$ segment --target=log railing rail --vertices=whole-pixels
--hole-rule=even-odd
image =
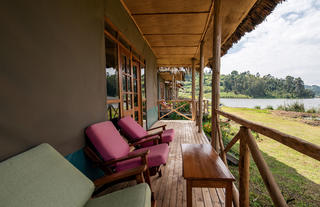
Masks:
[[[169,115],[173,113],[175,113],[189,120],[191,120],[195,121],[199,113],[199,104],[198,100],[191,101],[193,100],[191,99],[183,99],[171,100],[167,100],[161,99],[163,100],[158,100],[158,108],[159,106],[158,115],[158,119],[160,120]],[[208,100],[203,100],[202,106],[203,112],[204,114],[208,113],[208,108],[209,104]],[[180,111],[178,111],[182,109],[184,109],[188,114],[186,114]],[[186,110],[185,106],[189,105],[190,110]],[[160,112],[166,111],[167,112],[163,115],[162,116]],[[178,103],[182,103],[185,102],[184,104],[177,106]],[[190,116],[186,116],[189,114]]]
[[[226,154],[239,139],[240,141],[239,172],[239,194],[234,186],[233,190],[234,206],[249,206],[249,182],[250,174],[249,176],[250,153],[258,169],[268,191],[275,206],[288,206],[272,174],[258,147],[257,143],[252,135],[251,130],[266,136],[278,142],[319,161],[320,161],[320,146],[316,145],[294,136],[283,133],[279,131],[244,119],[229,113],[219,110],[215,110],[216,114],[221,115],[241,125],[240,130],[231,141],[227,144],[226,148],[224,148],[221,131],[218,123],[213,128],[213,130],[217,130],[219,146],[220,148],[220,156],[227,166]]]

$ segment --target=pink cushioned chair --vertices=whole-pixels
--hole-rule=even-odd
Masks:
[[[160,143],[165,143],[169,144],[173,139],[174,135],[174,129],[167,129],[166,131],[166,125],[163,125],[146,130],[141,126],[130,116],[125,116],[127,117],[122,118],[118,121],[118,125],[120,128],[122,133],[133,143],[137,141],[142,140],[149,137],[160,136]],[[148,131],[150,131],[161,128],[162,128],[162,131],[152,134],[148,134]],[[147,142],[142,145],[143,146],[148,146],[152,145],[152,142]]]
[[[105,165],[109,165],[113,171],[117,171],[117,172],[134,168],[140,165],[142,161],[143,157],[141,155],[146,153],[146,151],[149,151],[147,158],[147,164],[149,168],[151,176],[157,173],[161,176],[161,165],[166,164],[168,156],[169,150],[167,144],[159,144],[143,148],[130,152],[130,147],[128,143],[122,138],[119,132],[112,123],[111,121],[104,121],[106,122],[97,123],[90,126],[86,129],[86,134],[92,144],[101,157],[105,161]],[[160,137],[151,137],[151,138],[140,141],[130,145],[135,146],[145,143],[143,142],[158,141]]]

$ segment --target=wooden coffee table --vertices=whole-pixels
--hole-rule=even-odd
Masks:
[[[187,184],[187,206],[192,207],[192,187],[224,188],[226,189],[225,206],[230,207],[232,206],[232,183],[235,179],[218,155],[214,149],[212,148],[210,144],[181,144],[182,151],[183,165],[183,176],[186,180]]]

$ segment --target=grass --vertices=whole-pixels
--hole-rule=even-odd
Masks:
[[[258,140],[257,138],[258,145],[286,200],[291,200],[288,206],[320,206],[320,162],[306,156],[279,143],[267,137],[260,135]],[[222,110],[236,115],[246,119],[278,130],[285,133],[296,136],[309,142],[320,145],[320,127],[311,126],[290,118],[281,117],[273,114],[267,109],[259,109],[237,108],[223,107]],[[251,161],[250,172],[250,206],[272,206],[272,202],[255,165],[252,159]],[[238,169],[234,166],[230,168],[235,177],[238,177]],[[238,143],[231,149],[238,155],[239,145]],[[232,130],[236,132],[240,126],[232,124]]]

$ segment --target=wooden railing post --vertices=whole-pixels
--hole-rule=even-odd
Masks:
[[[286,207],[287,205],[286,201],[285,201],[281,192],[269,168],[262,155],[254,138],[251,133],[251,129],[247,129],[247,143],[249,147],[252,157],[256,164],[261,176],[270,195],[275,206],[280,207]]]
[[[240,146],[239,167],[239,195],[240,193],[239,202],[241,207],[249,207],[249,179],[250,174],[249,170],[250,162],[250,154],[249,149],[247,143],[247,139],[249,132],[248,128],[241,126],[240,131]]]
[[[228,167],[228,165],[226,155],[227,152],[225,151],[223,142],[222,137],[221,130],[219,126],[217,126],[219,138],[220,152],[220,156],[226,166]],[[232,188],[233,204],[234,207],[239,207],[239,193],[234,183],[233,182]],[[238,136],[239,132],[237,135]]]

